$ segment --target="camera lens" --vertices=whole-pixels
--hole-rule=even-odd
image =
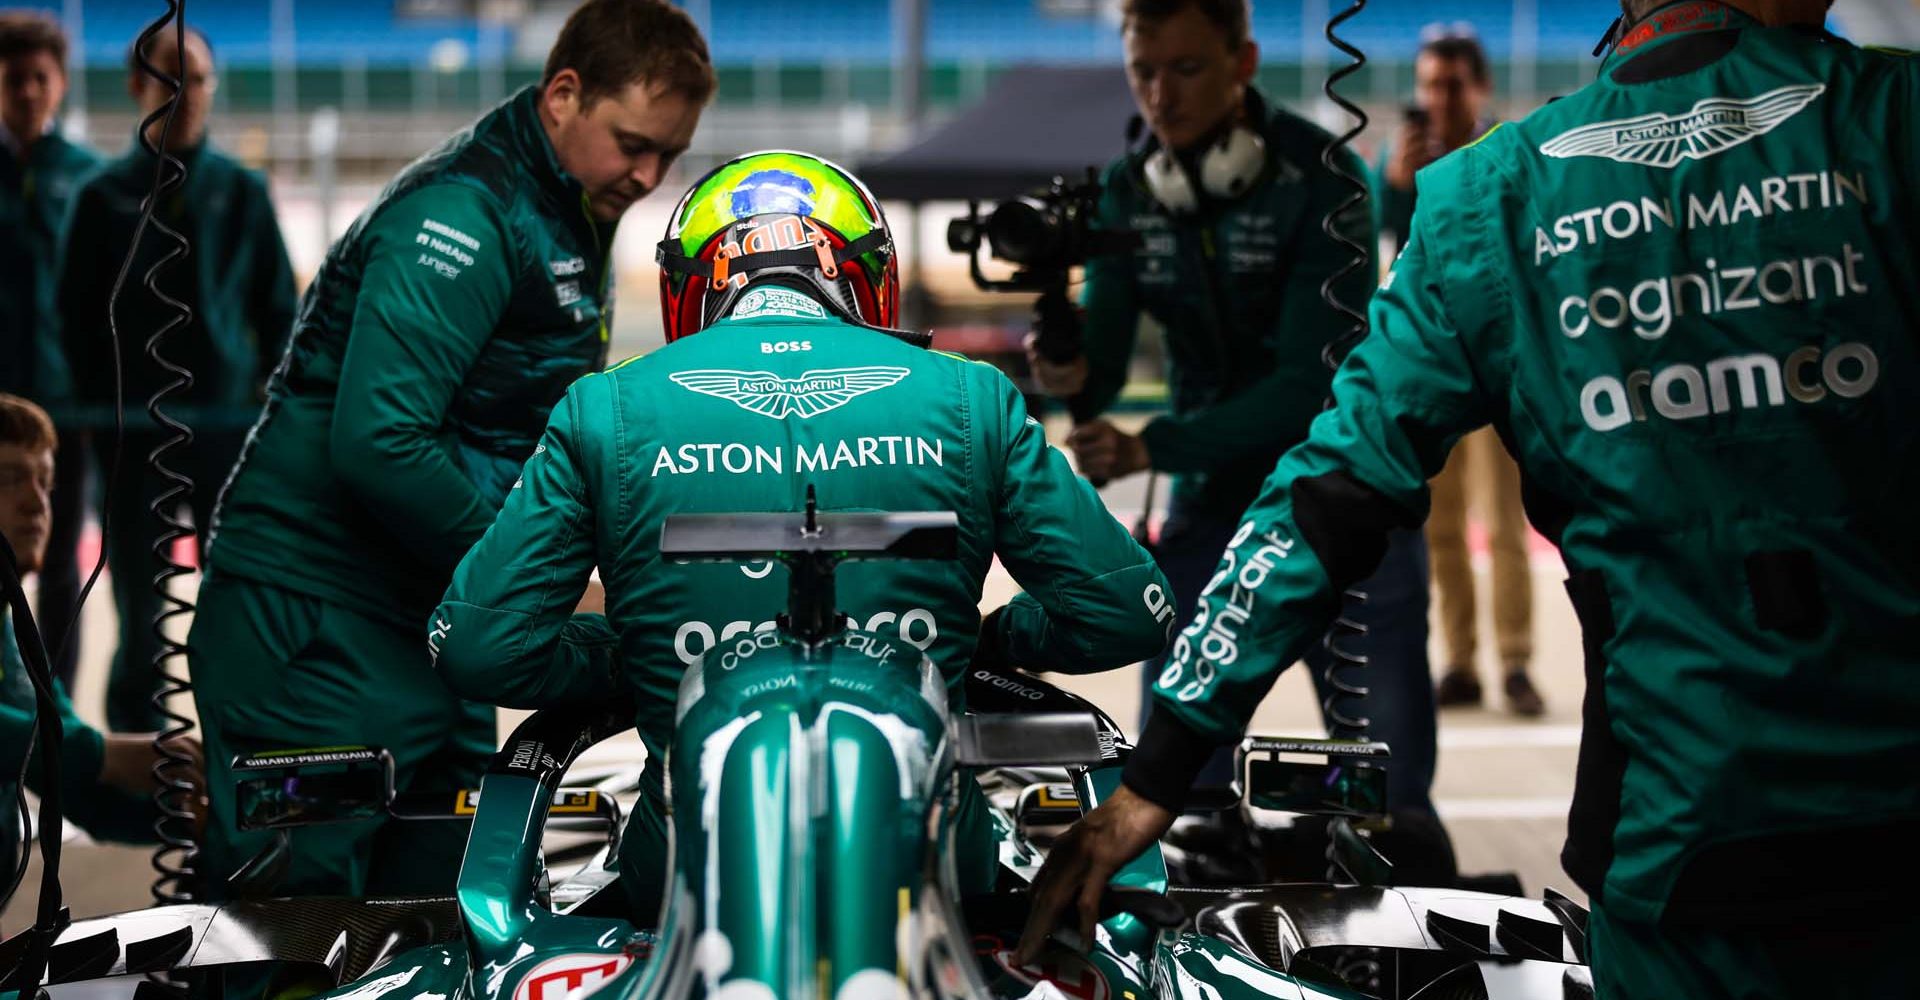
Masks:
[[[1057,239],[1056,223],[1038,208],[1023,201],[1009,201],[997,206],[987,221],[987,234],[994,256],[1016,264],[1032,266],[1047,259]]]
[[[950,251],[962,254],[972,253],[979,243],[980,235],[975,224],[970,219],[952,219],[947,230],[947,244]]]

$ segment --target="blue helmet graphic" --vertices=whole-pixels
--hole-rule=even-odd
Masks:
[[[734,188],[731,197],[731,210],[736,219],[765,214],[786,214],[808,216],[812,215],[814,186],[809,180],[791,172],[780,170],[765,170],[750,174]]]

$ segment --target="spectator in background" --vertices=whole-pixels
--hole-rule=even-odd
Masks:
[[[145,343],[163,323],[174,322],[161,353],[193,374],[193,386],[172,395],[168,411],[194,428],[194,440],[171,451],[168,466],[192,478],[191,517],[204,542],[214,502],[258,410],[266,377],[279,358],[294,315],[295,293],[290,264],[264,179],[214,148],[207,138],[209,107],[216,83],[212,52],[203,34],[188,26],[182,46],[171,29],[151,39],[145,58],[162,72],[183,81],[165,144],[186,168],[185,184],[162,196],[154,221],[188,238],[192,252],[167,264],[158,278],[159,292],[190,310],[185,318],[147,289],[143,275],[175,246],[160,231],[148,230],[124,286],[116,312],[128,431],[116,456],[104,434],[97,440],[105,515],[112,519],[107,551],[121,632],[107,691],[105,719],[116,730],[159,729],[162,718],[150,701],[155,688],[153,615],[160,605],[151,584],[159,565],[149,548],[158,528],[147,509],[169,485],[149,471],[144,458],[170,434],[148,421],[141,408],[150,395],[174,378],[146,357]],[[75,196],[56,286],[63,344],[73,375],[77,401],[91,412],[97,426],[111,426],[115,392],[108,300],[154,177],[154,157],[138,143],[86,181]],[[171,91],[139,69],[130,49],[128,88],[143,116],[162,106]],[[161,123],[148,129],[148,139],[159,144]]]
[[[97,167],[99,159],[92,151],[67,139],[55,126],[67,89],[67,40],[57,21],[38,11],[0,11],[0,231],[9,235],[0,242],[0,391],[40,400],[52,406],[62,426],[52,495],[51,533],[34,608],[57,675],[71,687],[79,646],[79,633],[67,634],[79,594],[78,537],[85,518],[84,503],[89,462],[86,430],[70,421],[60,405],[71,396],[71,378],[59,347],[54,301],[55,263],[62,226],[74,193],[83,177]]]
[[[1477,506],[1491,544],[1491,597],[1496,647],[1503,669],[1503,688],[1508,708],[1520,716],[1539,717],[1546,709],[1527,672],[1532,653],[1531,580],[1518,468],[1492,429],[1484,427],[1462,439],[1431,486],[1431,512],[1425,528],[1446,659],[1435,697],[1440,707],[1480,704],[1483,694],[1475,663],[1477,622],[1475,580],[1467,544],[1466,517],[1469,505]],[[1383,150],[1374,185],[1375,223],[1383,241],[1396,253],[1410,232],[1417,191],[1417,170],[1476,139],[1490,128],[1491,73],[1486,54],[1468,25],[1447,25],[1427,28],[1415,62],[1415,92],[1392,143]]]
[[[155,782],[150,772],[157,760],[152,733],[103,734],[76,718],[62,683],[55,679],[55,693],[63,739],[60,757],[63,813],[96,837],[132,843],[151,842],[157,812],[150,798]],[[51,530],[51,494],[55,480],[56,431],[48,414],[36,404],[12,394],[0,393],[0,530],[24,577],[40,569]],[[28,787],[37,792],[44,788],[45,770],[31,741],[36,714],[35,695],[18,649],[10,608],[0,601],[0,864],[11,874],[23,839],[15,809],[17,777],[30,753],[35,765],[25,771]],[[180,737],[172,745],[193,762],[193,781],[199,782],[201,747],[192,737]]]

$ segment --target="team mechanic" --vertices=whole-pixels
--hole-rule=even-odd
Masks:
[[[206,734],[213,794],[202,864],[210,894],[266,840],[236,831],[227,767],[235,754],[276,747],[373,743],[393,752],[399,789],[471,787],[496,741],[492,708],[460,701],[433,673],[416,631],[444,590],[461,555],[485,530],[567,384],[604,364],[610,308],[609,249],[621,213],[652,189],[689,140],[714,81],[705,43],[687,16],[656,0],[589,0],[568,17],[549,56],[543,83],[525,89],[401,173],[331,249],[303,302],[288,352],[271,381],[268,405],[224,491],[190,642],[196,699]],[[465,834],[455,826],[365,823],[296,830],[282,893],[444,892],[456,874]]]
[[[1563,864],[1592,898],[1591,957],[1602,996],[1775,997],[1907,995],[1914,909],[1884,905],[1914,882],[1920,804],[1920,540],[1911,505],[1920,493],[1920,306],[1920,206],[1920,60],[1860,49],[1823,32],[1823,0],[1747,0],[1656,5],[1628,3],[1628,25],[1594,83],[1424,170],[1413,238],[1373,305],[1373,331],[1336,378],[1336,405],[1273,473],[1176,649],[1122,790],[1084,819],[1048,860],[1023,948],[1031,951],[1065,906],[1087,906],[1112,871],[1166,829],[1207,749],[1239,735],[1260,695],[1334,614],[1336,593],[1376,561],[1388,530],[1420,520],[1426,481],[1464,432],[1491,423],[1524,469],[1531,521],[1561,547],[1589,658],[1583,742]],[[1869,878],[1851,870],[1850,858],[1872,858]]]
[[[1182,611],[1192,608],[1236,526],[1282,452],[1302,439],[1326,400],[1331,377],[1321,350],[1345,333],[1347,320],[1323,302],[1320,287],[1348,257],[1322,230],[1322,220],[1351,192],[1319,159],[1330,139],[1323,130],[1267,102],[1249,85],[1259,63],[1246,0],[1129,0],[1122,9],[1129,84],[1151,138],[1145,147],[1109,165],[1103,176],[1098,225],[1141,232],[1143,245],[1132,256],[1097,258],[1087,267],[1084,291],[1086,356],[1061,367],[1029,354],[1042,388],[1104,411],[1123,388],[1143,312],[1164,326],[1173,409],[1131,436],[1102,418],[1079,426],[1068,438],[1083,474],[1107,480],[1150,468],[1174,474],[1170,509],[1155,550]],[[1394,747],[1389,792],[1405,862],[1436,885],[1454,877],[1452,849],[1430,803],[1437,738],[1427,655],[1427,575],[1424,540],[1418,531],[1396,532],[1379,572],[1360,586],[1369,599],[1352,610],[1369,634],[1342,639],[1343,650],[1369,655],[1371,735]],[[1370,263],[1339,288],[1347,302],[1364,302],[1376,272]],[[1306,653],[1311,674],[1323,700],[1331,657],[1317,645]],[[1364,213],[1356,213],[1344,225],[1355,241],[1372,247]],[[1227,784],[1229,761],[1223,754],[1203,775],[1209,784]],[[1247,856],[1237,845],[1192,845],[1218,859]],[[1150,705],[1157,664],[1145,672],[1143,705]],[[1347,153],[1344,166],[1355,176],[1366,176],[1359,160]],[[1225,873],[1242,881],[1260,873]]]
[[[770,566],[673,565],[657,552],[662,519],[677,512],[799,511],[812,485],[823,509],[952,510],[960,517],[961,556],[950,563],[853,563],[837,570],[837,592],[854,625],[922,649],[943,669],[956,709],[969,662],[1034,664],[1068,672],[1110,669],[1162,650],[1176,618],[1160,571],[1045,438],[1011,383],[990,366],[922,349],[894,330],[898,289],[894,246],[880,208],[857,178],[806,153],[769,152],[739,157],[696,183],[676,210],[661,249],[665,349],[577,382],[564,399],[495,524],[462,562],[429,630],[440,672],[461,695],[527,709],[603,697],[623,684],[639,693],[637,728],[648,750],[647,789],[622,838],[621,870],[636,921],[656,917],[664,881],[667,837],[660,769],[682,673],[704,652],[719,655],[755,630],[770,628],[786,600],[786,574]],[[618,639],[618,655],[568,638],[569,616],[597,563]],[[966,884],[989,892],[997,864],[976,788],[961,812]],[[977,608],[983,581],[996,554],[1026,592],[982,621]]]

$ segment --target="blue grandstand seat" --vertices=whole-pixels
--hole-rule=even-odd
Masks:
[[[720,64],[852,62],[883,65],[892,56],[891,0],[833,0],[824,3],[787,0],[708,0],[714,56]],[[1005,62],[1110,63],[1120,56],[1120,43],[1113,25],[1098,18],[1049,16],[1036,0],[931,0],[928,29],[929,58],[936,62]],[[310,64],[337,64],[357,57],[373,63],[415,63],[437,42],[451,38],[476,47],[481,32],[471,20],[421,21],[395,19],[393,0],[294,0],[296,59]],[[1436,21],[1472,23],[1496,60],[1511,51],[1514,0],[1370,0],[1366,12],[1350,24],[1346,36],[1371,53],[1404,55],[1416,44],[1423,26]],[[261,0],[194,0],[190,13],[227,63],[261,64],[272,58],[269,5]],[[1543,0],[1538,50],[1543,59],[1584,57],[1616,11],[1616,0]],[[93,0],[85,4],[84,45],[89,62],[118,61],[132,37],[152,17],[154,5],[130,0]],[[1300,0],[1254,0],[1254,32],[1269,62],[1297,62],[1311,37],[1318,47],[1319,25],[1304,26]],[[58,14],[59,0],[35,0],[30,4]]]

